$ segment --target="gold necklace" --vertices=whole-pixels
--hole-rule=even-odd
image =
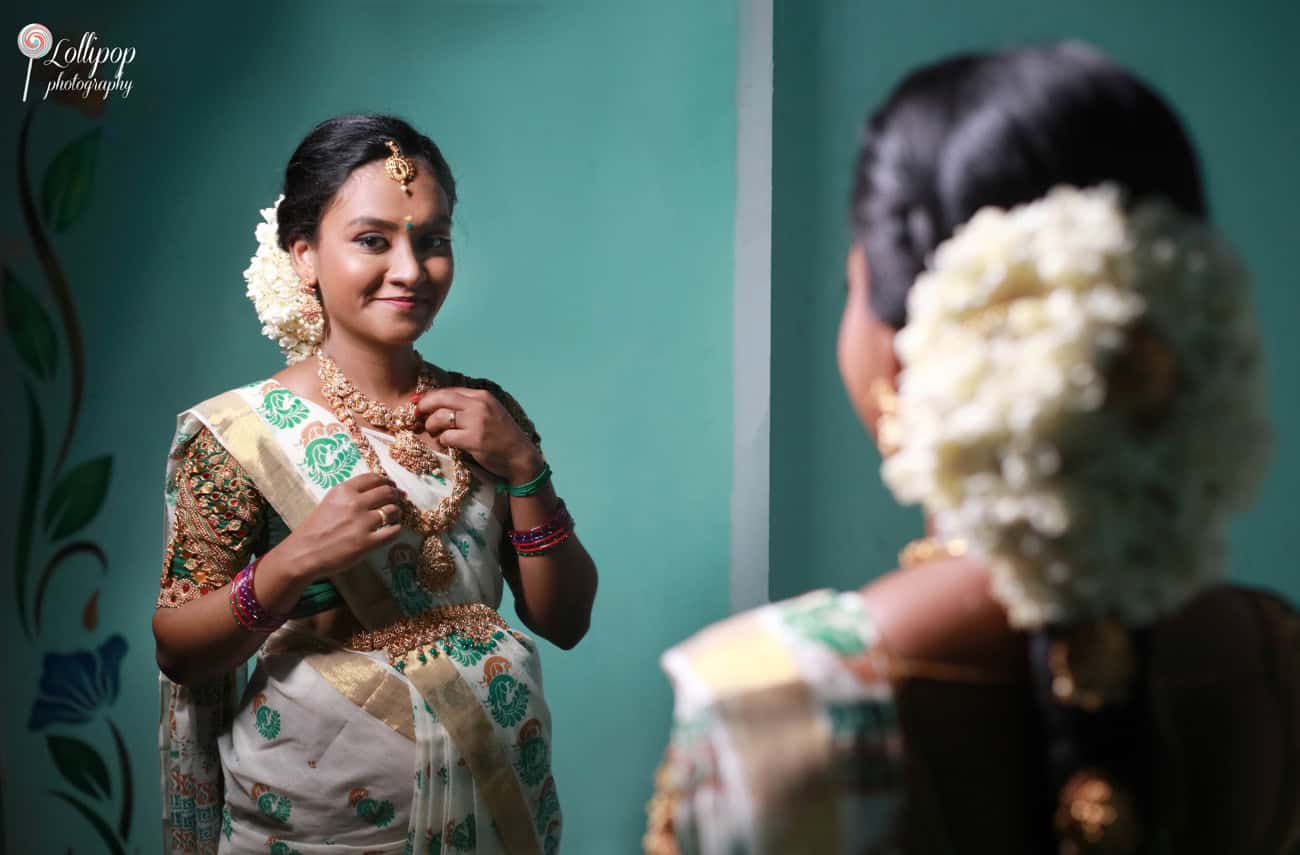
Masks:
[[[421,584],[433,591],[445,590],[455,578],[456,566],[450,551],[439,534],[449,530],[459,517],[463,503],[470,491],[470,472],[459,449],[450,449],[451,469],[449,476],[451,491],[433,509],[423,510],[415,506],[402,491],[400,497],[403,522],[414,528],[424,537],[417,564],[417,577]],[[318,371],[323,393],[339,421],[344,425],[372,472],[379,474],[385,471],[376,451],[357,425],[353,408],[342,393],[348,387],[355,389],[330,358],[317,349]],[[413,427],[414,408],[411,404],[410,418]]]
[[[324,395],[332,402],[338,400],[350,412],[363,417],[374,426],[394,432],[395,436],[389,451],[393,460],[404,468],[418,475],[440,473],[441,465],[435,453],[415,437],[416,405],[412,401],[394,409],[371,399],[359,390],[342,372],[334,361],[321,350],[317,350],[318,370]],[[432,370],[415,351],[415,356],[421,367],[417,378],[416,393],[421,395],[434,385]]]
[[[898,559],[900,568],[905,568],[945,558],[958,558],[964,556],[967,552],[967,545],[964,540],[956,539],[946,541],[936,537],[927,537],[909,542],[899,554]]]

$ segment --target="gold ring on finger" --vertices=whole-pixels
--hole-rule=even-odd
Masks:
[[[388,527],[390,523],[385,509],[381,507],[376,509],[376,511],[379,515],[381,522],[380,528]]]

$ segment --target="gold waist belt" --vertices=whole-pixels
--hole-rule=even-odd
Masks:
[[[488,643],[497,631],[509,629],[504,619],[491,607],[481,602],[437,607],[377,629],[356,631],[344,643],[351,649],[361,651],[387,650],[390,663],[395,663],[411,650],[430,645],[455,633],[469,638],[478,643]]]

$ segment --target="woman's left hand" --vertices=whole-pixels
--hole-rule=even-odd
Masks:
[[[486,390],[457,387],[444,387],[425,392],[417,402],[417,422],[422,420],[427,433],[444,447],[459,449],[471,455],[481,467],[513,484],[525,483],[535,477],[543,467],[542,455],[495,396]]]

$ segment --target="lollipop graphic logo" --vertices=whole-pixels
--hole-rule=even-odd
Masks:
[[[95,95],[105,100],[114,92],[128,98],[132,87],[132,80],[124,75],[126,67],[136,59],[136,49],[131,46],[97,45],[99,34],[93,31],[82,32],[78,44],[67,38],[54,39],[50,29],[38,22],[22,27],[18,35],[19,51],[29,59],[22,100],[26,103],[34,60],[41,59],[43,66],[57,71],[57,75],[48,80],[44,98],[56,91],[63,100],[79,98],[83,100]],[[102,66],[116,71],[96,77]]]
[[[21,29],[18,36],[18,45],[20,52],[29,59],[22,101],[26,103],[32,65],[35,59],[43,58],[52,48],[52,33],[47,27],[38,23],[31,23]]]

